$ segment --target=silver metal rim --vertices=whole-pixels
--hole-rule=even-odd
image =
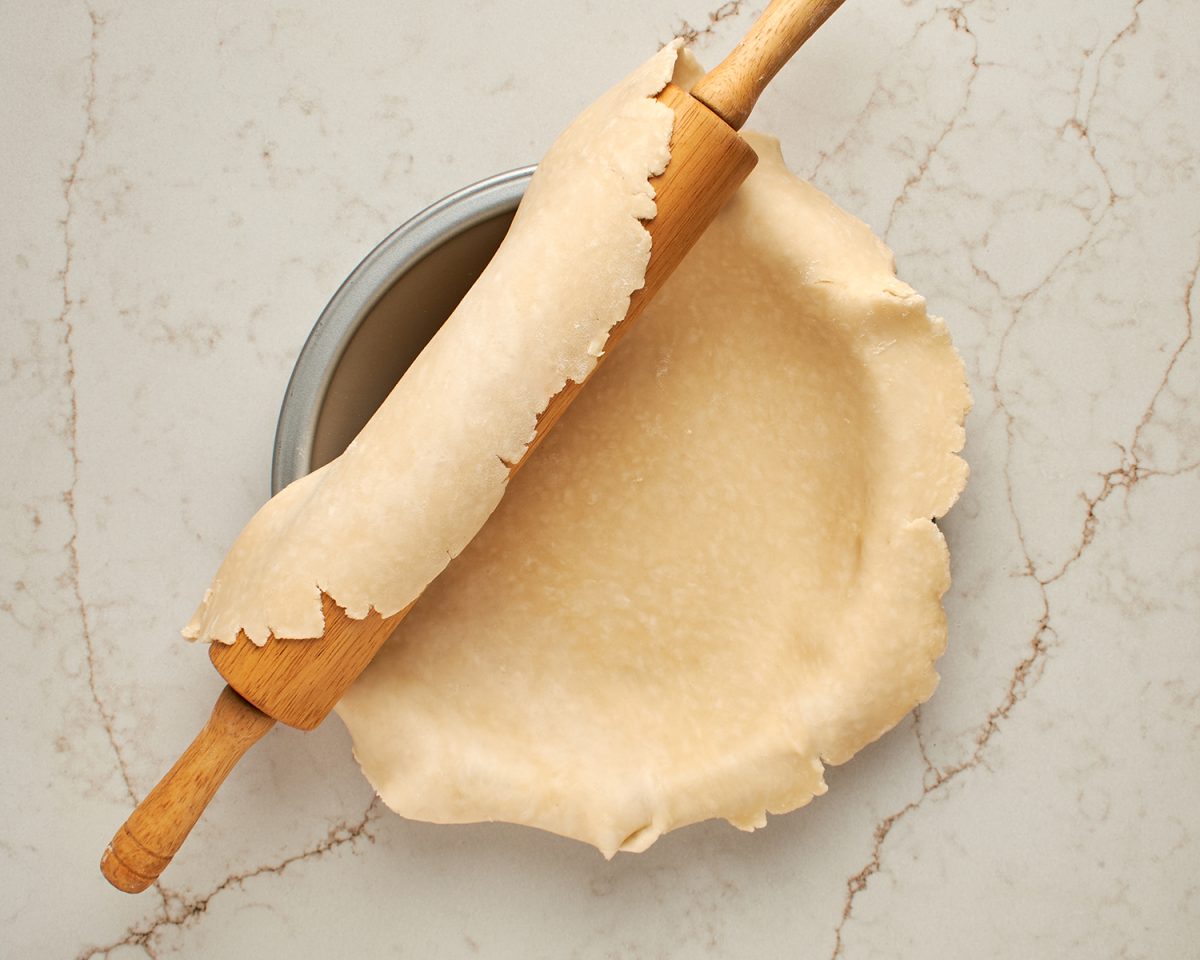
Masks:
[[[361,323],[390,287],[420,260],[451,239],[496,216],[516,209],[536,166],[531,165],[504,172],[464,188],[432,204],[392,232],[365,257],[335,293],[318,318],[297,359],[284,396],[276,430],[272,461],[271,486],[273,494],[310,471],[311,455],[317,423],[331,379],[346,348]]]

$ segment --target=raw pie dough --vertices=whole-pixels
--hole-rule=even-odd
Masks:
[[[642,276],[649,246],[636,218],[653,212],[646,179],[665,163],[670,120],[650,98],[671,77],[677,50],[669,46],[583,115],[546,156],[500,254],[345,456],[276,496],[241,535],[188,634],[231,642],[240,626],[255,640],[321,633],[318,585],[358,616],[372,604],[386,614],[403,606],[458,553],[339,706],[365,773],[390,807],[405,816],[439,822],[502,820],[527,824],[592,843],[605,853],[644,849],[666,830],[716,816],[750,829],[824,791],[822,762],[841,764],[932,693],[946,632],[940,598],[948,584],[947,548],[931,518],[947,511],[965,482],[962,421],[969,403],[962,367],[941,321],[927,316],[922,298],[895,277],[891,254],[864,226],[786,170],[774,140],[750,134],[760,165],[500,501],[506,469],[530,437],[537,412],[567,377],[583,376]]]
[[[655,214],[649,178],[665,169],[673,112],[652,99],[672,77],[678,48],[671,44],[581,114],[543,159],[500,251],[344,455],[283,490],[257,513],[239,536],[183,635],[189,638],[233,643],[240,628],[258,645],[270,637],[307,638],[323,635],[322,590],[358,619],[372,608],[387,617],[408,605],[481,528],[504,494],[511,463],[518,461],[534,433],[537,415],[569,379],[582,380],[595,365],[610,328],[625,316],[631,294],[642,285],[651,239],[639,220]]]

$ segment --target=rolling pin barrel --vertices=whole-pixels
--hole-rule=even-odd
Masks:
[[[324,635],[311,639],[274,639],[259,648],[242,634],[234,644],[211,644],[210,659],[227,682],[204,729],[113,837],[100,862],[103,875],[120,890],[137,893],[151,886],[169,863],[233,766],[278,721],[305,730],[317,727],[374,656],[413,604],[386,618],[373,611],[365,619],[355,620],[324,594]],[[657,98],[675,113],[667,169],[653,181],[657,214],[645,224],[653,244],[643,287],[633,294],[626,316],[611,329],[603,351],[608,354],[756,164],[756,154],[736,133],[768,80],[843,0],[773,0],[743,41],[718,68],[701,80],[690,94],[669,83]],[[511,471],[516,473],[584,386],[570,380],[539,415],[535,436]]]

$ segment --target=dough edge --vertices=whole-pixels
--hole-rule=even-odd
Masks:
[[[390,755],[376,755],[386,726],[366,687],[387,680],[374,678],[350,691],[337,710],[355,738],[355,758],[385,803],[402,816],[441,824],[493,820],[520,823],[593,844],[608,858],[619,850],[641,852],[667,831],[718,816],[747,831],[765,825],[767,814],[793,811],[825,792],[824,765],[839,765],[891,729],[914,707],[930,698],[939,680],[932,666],[944,649],[948,629],[941,599],[949,585],[949,557],[944,538],[931,518],[946,513],[966,483],[967,467],[959,455],[965,438],[963,422],[970,405],[963,368],[942,320],[926,313],[924,299],[896,277],[892,254],[870,229],[785,168],[775,139],[747,133],[761,159],[752,177],[763,183],[781,177],[789,191],[807,195],[814,224],[812,247],[803,251],[807,284],[822,291],[830,315],[862,313],[868,342],[865,348],[883,381],[898,384],[881,396],[883,418],[896,413],[902,427],[915,427],[917,435],[897,437],[885,450],[891,481],[884,568],[897,567],[871,584],[873,599],[860,619],[847,626],[870,638],[869,649],[848,664],[836,688],[798,692],[794,714],[805,718],[801,737],[768,717],[761,731],[722,770],[694,771],[664,782],[618,784],[594,794],[562,787],[555,772],[508,755],[494,759],[473,737],[469,724],[405,728],[407,746]],[[477,791],[444,786],[447,767],[468,771]],[[922,396],[923,375],[936,374],[936,388]],[[563,764],[587,766],[567,752]],[[837,247],[834,235],[846,237],[844,252]]]
[[[508,463],[517,461],[533,436],[538,415],[568,380],[581,381],[594,368],[610,329],[625,316],[631,295],[643,286],[651,242],[644,224],[655,212],[650,180],[667,166],[673,113],[653,98],[674,78],[686,84],[699,73],[694,60],[676,39],[615,86],[570,124],[541,161],[502,248],[466,297],[343,455],[285,488],[256,513],[235,541],[182,635],[191,640],[233,643],[241,630],[260,647],[272,637],[298,639],[323,636],[322,591],[358,620],[373,609],[386,618],[408,605],[472,539],[499,503],[508,481]],[[581,248],[604,264],[581,277],[566,267]]]

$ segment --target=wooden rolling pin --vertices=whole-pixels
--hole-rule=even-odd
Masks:
[[[361,620],[351,619],[328,595],[323,595],[325,630],[322,638],[271,640],[258,648],[241,632],[233,645],[210,644],[210,660],[227,682],[204,729],[118,831],[102,855],[101,872],[115,887],[131,893],[147,889],[167,866],[228,773],[249,748],[278,721],[308,731],[324,719],[414,604],[385,619],[374,613]],[[644,286],[632,296],[627,316],[612,328],[602,355],[607,356],[757,162],[755,153],[737,134],[770,79],[844,0],[773,0],[730,55],[696,84],[690,94],[670,83],[657,98],[675,112],[668,167],[653,183],[658,212],[645,226],[653,239]],[[569,381],[539,416],[535,437],[511,471],[517,472],[583,387]]]

